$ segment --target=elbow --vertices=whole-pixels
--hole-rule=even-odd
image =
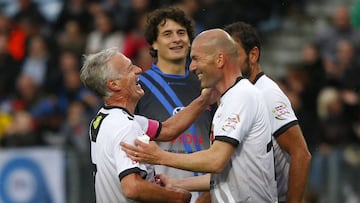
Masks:
[[[310,165],[312,158],[312,157],[311,153],[307,150],[306,151],[304,154],[304,161],[309,165]]]
[[[301,162],[303,166],[305,166],[309,167],[311,163],[312,157],[310,152],[306,149],[299,151],[289,155],[293,158],[292,159],[298,160],[298,162]]]
[[[141,186],[137,186],[136,181],[131,182],[133,183],[127,184],[125,185],[127,186],[122,185],[122,191],[125,197],[129,199],[135,200],[139,198],[138,195],[141,193],[137,190],[142,187]]]
[[[218,173],[222,172],[225,167],[225,164],[219,161],[212,161],[214,162],[210,162],[212,163],[208,165],[210,166],[208,171],[206,172],[213,173]]]
[[[159,135],[155,140],[158,141],[172,141],[174,139],[178,137],[181,132],[178,133],[178,131],[166,121],[165,120],[162,124],[162,126]]]
[[[302,157],[303,162],[308,165],[310,165],[312,157],[310,152],[309,151],[307,147],[305,148],[300,152],[302,153],[298,155],[301,157]]]

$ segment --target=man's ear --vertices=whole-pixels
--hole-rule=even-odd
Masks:
[[[215,61],[218,67],[222,67],[224,64],[224,54],[222,53],[218,53],[216,57]]]
[[[107,81],[107,87],[111,90],[115,91],[120,89],[120,84],[119,80],[111,80]]]
[[[257,63],[259,58],[260,51],[258,47],[254,47],[250,50],[249,55],[250,64],[251,63]]]
[[[157,42],[155,42],[152,44],[152,48],[157,51],[158,50],[158,46]]]

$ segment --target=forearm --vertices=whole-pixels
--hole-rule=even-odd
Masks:
[[[185,191],[179,189],[173,188],[160,187],[160,186],[155,185],[154,184],[155,188],[152,192],[152,190],[147,190],[145,194],[142,195],[141,202],[150,202],[148,203],[157,202],[171,203],[174,202],[189,202],[185,200],[187,199],[190,200],[191,196],[191,194]]]
[[[206,174],[206,175],[190,177],[181,179],[172,179],[171,184],[171,186],[181,188],[190,191],[209,191],[210,189],[210,174]]]
[[[289,173],[288,188],[287,199],[286,203],[301,203],[304,195],[308,177],[308,173],[310,165],[311,158],[310,154],[304,153],[300,153],[291,156],[291,159]]]
[[[288,129],[281,135],[277,139],[278,142],[281,148],[287,152],[290,156],[290,166],[289,173],[288,188],[286,200],[287,203],[301,203],[304,195],[305,189],[307,182],[310,165],[311,160],[311,156],[299,125],[294,125]]]
[[[164,203],[171,202],[190,202],[191,194],[187,191],[182,189],[176,188],[165,188],[153,183],[151,183],[143,179],[137,174],[130,174],[121,181],[121,185],[123,190],[124,195],[128,198],[136,201],[145,202],[160,202]]]
[[[157,156],[159,160],[156,164],[165,165],[167,166],[185,170],[198,172],[217,173],[221,172],[226,165],[228,164],[235,149],[231,144],[224,142],[219,141],[215,141],[209,149],[204,150],[196,152],[189,154],[171,153],[163,150],[161,156]]]
[[[199,172],[214,172],[212,171],[212,167],[211,163],[214,161],[209,156],[208,150],[203,150],[201,151],[189,154],[174,153],[165,151],[164,150],[158,164],[180,169],[185,170]]]

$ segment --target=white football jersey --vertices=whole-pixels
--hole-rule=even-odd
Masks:
[[[233,145],[236,149],[229,162],[221,173],[212,174],[210,186],[211,190],[212,202],[222,202],[231,203],[244,202],[269,203],[277,201],[277,194],[274,167],[274,161],[270,125],[266,105],[263,97],[260,91],[256,88],[246,79],[239,78],[236,84],[224,93],[220,100],[218,108],[213,119],[213,140],[227,142]]]
[[[94,168],[96,203],[104,203],[135,202],[132,200],[126,199],[122,192],[122,190],[120,182],[123,177],[132,173],[138,173],[142,177],[150,182],[153,182],[154,171],[152,166],[132,161],[121,148],[120,143],[121,141],[135,145],[135,139],[145,134],[140,125],[127,110],[119,107],[102,107],[90,125],[91,153],[91,157]]]
[[[275,170],[277,185],[278,189],[279,201],[285,201],[288,188],[288,181],[290,162],[290,158],[289,154],[281,149],[276,139],[280,135],[285,131],[298,123],[296,116],[291,106],[291,104],[288,98],[275,82],[268,77],[262,73],[260,73],[257,78],[259,78],[255,81],[254,85],[262,92],[265,99],[268,110],[271,126],[271,132],[273,136],[274,151],[275,163]]]

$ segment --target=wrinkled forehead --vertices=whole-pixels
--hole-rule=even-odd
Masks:
[[[132,63],[131,60],[122,54],[121,53],[117,53],[115,56],[110,59],[109,64],[110,65],[116,70],[121,71],[123,71],[128,68],[131,63]]]

